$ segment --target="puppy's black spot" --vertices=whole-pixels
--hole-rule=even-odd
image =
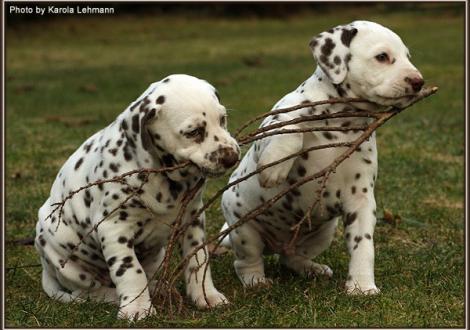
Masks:
[[[119,219],[124,221],[125,220],[127,219],[128,215],[128,213],[124,211],[120,211],[119,215]]]
[[[85,190],[85,194],[84,201],[86,207],[90,207],[91,203],[93,199],[91,196],[90,192],[87,190]]]
[[[117,171],[118,173],[119,165],[114,163],[110,163],[109,167],[112,171],[116,173]]]
[[[126,120],[122,120],[121,124],[121,128],[124,130],[127,130],[128,129],[128,125]]]
[[[168,179],[169,183],[169,187],[170,193],[173,198],[173,199],[177,199],[178,196],[181,191],[182,191],[183,187],[180,183],[172,180]]]
[[[77,170],[78,170],[78,169],[81,165],[83,162],[83,157],[79,159],[76,163],[74,169]]]
[[[357,213],[355,212],[351,213],[348,213],[346,216],[344,225],[347,226],[351,225],[356,219],[357,217]]]
[[[164,164],[166,167],[170,167],[174,165],[176,162],[175,158],[171,155],[170,154],[166,154],[162,156],[162,160]]]
[[[116,272],[116,276],[120,277],[121,276],[124,274],[127,269],[126,268],[122,268],[120,267]]]
[[[334,49],[336,45],[335,44],[332,40],[331,38],[326,38],[324,43],[322,47],[321,46],[321,51],[324,56],[327,57],[331,54],[333,49]]]
[[[335,136],[331,133],[327,131],[328,132],[323,132],[323,135],[326,139],[331,140],[337,137]]]
[[[110,268],[115,262],[116,260],[116,257],[114,256],[110,258],[107,260],[107,263]]]
[[[348,65],[352,57],[351,53],[349,53],[345,56],[344,61],[345,63],[348,68]]]
[[[358,243],[362,240],[362,236],[355,236],[354,241]]]
[[[139,133],[139,114],[136,114],[132,116],[132,129],[135,133]]]
[[[355,28],[349,30],[347,29],[343,29],[341,36],[341,40],[343,44],[347,47],[349,47],[351,42],[351,41],[357,33],[359,31]]]
[[[299,166],[297,170],[298,175],[302,177],[306,174],[306,170],[303,166]]]
[[[309,44],[309,45],[312,49],[316,48],[316,47],[318,44],[318,42],[316,38],[312,39]]]
[[[160,95],[156,100],[156,104],[163,104],[165,101],[165,97],[162,95]]]

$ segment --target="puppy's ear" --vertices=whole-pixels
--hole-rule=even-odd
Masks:
[[[164,102],[158,103],[162,100],[154,100],[152,103],[151,98],[147,97],[142,101],[139,107],[140,128],[140,132],[142,145],[145,150],[150,150],[152,143],[152,139],[151,132],[149,128],[150,123],[158,119],[158,114],[161,108],[161,104]]]
[[[344,81],[348,71],[348,64],[351,58],[351,55],[349,47],[352,40],[359,31],[351,25],[346,25],[344,26],[338,26],[325,32],[321,33],[312,39],[309,45],[316,61],[327,76],[331,79],[334,84],[338,84]]]

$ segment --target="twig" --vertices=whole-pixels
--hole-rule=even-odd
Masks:
[[[333,99],[319,101],[315,102],[305,102],[301,104],[290,107],[278,109],[275,109],[257,116],[242,124],[240,128],[236,130],[234,136],[238,139],[240,133],[249,126],[255,122],[266,117],[282,113],[286,113],[308,107],[313,107],[321,105],[341,103],[350,103],[354,102],[361,103],[372,103],[370,101],[358,98],[331,98]]]
[[[273,131],[269,131],[264,133],[242,137],[239,141],[239,145],[244,145],[270,136],[277,135],[297,133],[303,133],[319,131],[340,131],[344,132],[351,131],[361,131],[365,130],[368,126],[358,126],[344,127],[324,126],[319,127],[304,128],[294,129],[285,129]],[[290,124],[287,123],[286,124],[278,127],[282,127]]]

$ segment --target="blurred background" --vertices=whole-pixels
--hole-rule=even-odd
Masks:
[[[137,325],[157,327],[462,327],[464,323],[464,92],[464,52],[465,2],[313,3],[305,2],[245,3],[68,3],[54,3],[58,7],[70,6],[113,7],[114,15],[59,15],[9,14],[8,5],[48,7],[48,3],[8,3],[4,7],[6,16],[6,174],[6,240],[33,236],[38,209],[46,199],[56,174],[69,155],[90,135],[107,125],[153,82],[173,73],[187,73],[207,80],[218,89],[223,104],[230,109],[228,123],[231,131],[255,115],[267,111],[284,95],[294,89],[313,73],[316,65],[307,46],[313,36],[332,27],[359,19],[375,21],[394,30],[410,49],[412,61],[423,74],[427,84],[439,86],[439,92],[395,117],[377,132],[379,152],[379,176],[376,188],[379,219],[376,231],[376,277],[383,294],[373,298],[348,297],[341,292],[347,273],[348,258],[341,235],[341,226],[330,250],[318,258],[320,262],[329,264],[335,273],[331,281],[309,280],[296,276],[281,268],[274,258],[267,258],[267,273],[276,281],[272,289],[253,292],[243,291],[233,271],[231,255],[216,258],[212,266],[216,284],[233,303],[229,308],[200,313],[190,306],[186,315],[173,319],[160,315]],[[6,247],[6,281],[5,312],[7,326],[24,327],[94,327],[128,326],[115,320],[116,307],[90,303],[71,307],[51,301],[42,291],[37,256],[33,247],[11,244]],[[208,212],[208,232],[214,235],[224,222],[218,204]],[[210,182],[206,192],[206,198],[227,182],[227,176]]]

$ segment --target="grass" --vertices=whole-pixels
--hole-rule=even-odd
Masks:
[[[387,209],[402,219],[395,227],[379,220],[376,231],[376,280],[383,293],[373,297],[350,297],[341,292],[347,273],[348,256],[339,232],[330,249],[318,259],[331,266],[336,275],[329,281],[303,279],[280,267],[274,257],[267,258],[267,274],[276,280],[272,289],[243,290],[233,270],[231,255],[225,255],[212,261],[215,284],[233,302],[229,307],[201,312],[189,305],[186,314],[172,318],[162,314],[134,324],[139,327],[464,327],[464,66],[464,4],[455,4],[452,11],[385,11],[373,6],[356,11],[311,12],[286,19],[233,19],[173,16],[70,17],[11,26],[7,29],[6,80],[6,240],[34,235],[37,210],[47,197],[52,182],[60,166],[84,139],[110,122],[153,81],[159,80],[170,73],[187,73],[206,79],[218,88],[224,104],[230,109],[229,126],[231,131],[249,118],[270,108],[277,100],[304,80],[315,68],[307,43],[313,35],[338,24],[361,18],[379,22],[394,29],[410,48],[414,62],[429,83],[440,87],[438,94],[405,111],[378,131],[379,177],[375,193],[379,210]],[[126,327],[126,323],[116,319],[117,307],[105,304],[87,303],[71,307],[52,301],[41,289],[39,267],[16,267],[39,264],[34,248],[8,245],[5,251],[5,318],[7,327]],[[220,207],[216,206],[208,212],[208,233],[215,234],[223,222]],[[206,197],[225,184],[227,177],[210,182]]]

